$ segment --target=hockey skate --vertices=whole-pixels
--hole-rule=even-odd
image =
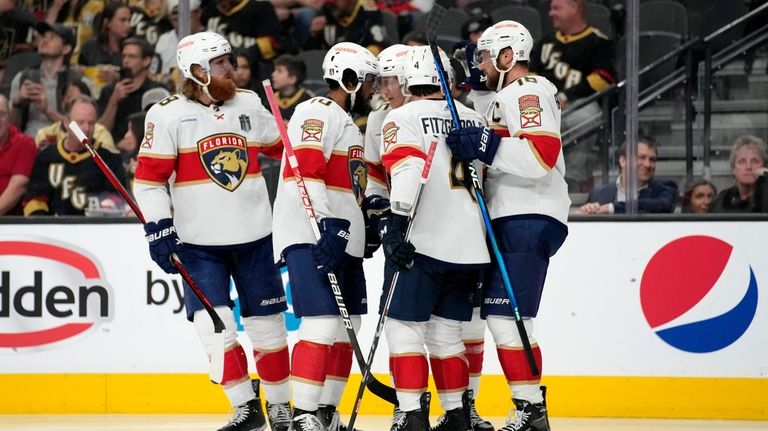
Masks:
[[[346,425],[342,423],[340,415],[335,406],[329,405],[322,405],[318,407],[317,416],[326,428],[329,431],[347,431],[348,429]],[[355,428],[354,431],[360,431],[359,429]]]
[[[431,392],[425,392],[421,397],[420,402],[421,408],[417,410],[406,412],[401,411],[396,406],[394,413],[392,426],[389,431],[429,431],[429,405],[431,398]]]
[[[499,431],[550,431],[545,403],[540,403],[534,404],[524,400],[513,399],[516,409],[513,417],[509,418],[505,426],[499,429]]]
[[[436,426],[431,428],[431,431],[466,431],[470,429],[470,404],[472,400],[472,390],[465,390],[462,396],[462,407],[450,410],[441,415]]]
[[[291,424],[291,408],[290,403],[283,403],[271,404],[266,401],[266,408],[270,427],[272,431],[289,431]]]
[[[494,431],[493,425],[488,421],[483,419],[476,410],[475,401],[473,398],[470,402],[470,409],[469,413],[470,417],[470,423],[472,431]]]
[[[229,423],[218,430],[220,431],[264,431],[266,428],[266,421],[261,406],[261,400],[259,394],[259,389],[260,381],[256,379],[252,381],[253,388],[256,395],[255,398],[241,405],[236,407],[235,412]]]
[[[297,414],[293,419],[291,423],[292,427],[292,431],[325,431],[327,430],[320,420],[313,413],[296,410],[295,409],[294,414]]]

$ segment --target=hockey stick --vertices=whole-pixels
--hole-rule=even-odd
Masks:
[[[209,359],[211,365],[209,373],[210,380],[217,384],[222,382],[224,370],[225,325],[210,303],[176,255],[172,254],[172,262],[213,321],[215,337],[215,347],[214,352]],[[109,181],[130,207],[141,223],[146,225],[146,220],[135,201],[130,196],[127,191],[91,144],[89,140],[75,121],[69,122],[69,128],[87,149],[99,168]]]
[[[348,430],[354,430],[353,426],[359,411],[364,390],[364,386],[370,375],[370,370],[374,359],[378,344],[389,310],[400,271],[396,271],[393,275],[377,325],[373,340],[371,345],[360,385],[356,397],[351,417],[348,426]],[[413,219],[415,218],[423,188],[427,181],[438,142],[437,137],[433,135],[434,139],[431,141],[427,156],[427,158],[420,177],[420,184],[416,195],[412,213],[404,236],[406,242],[408,241],[413,224]]]
[[[269,79],[261,81],[264,89],[286,152],[286,157],[294,176],[306,214],[316,241],[319,241],[321,236],[310,197],[299,168],[298,162],[288,136],[286,126],[276,101]],[[340,315],[351,343],[359,368],[364,369],[365,361],[348,311],[336,276],[333,271],[327,274],[334,298],[338,306]],[[367,384],[368,389],[376,396],[397,406],[397,398],[394,388],[388,386],[373,378]]]
[[[503,281],[505,289],[509,298],[518,331],[521,337],[531,371],[534,376],[540,374],[518,306],[506,265],[500,252],[492,226],[482,190],[482,185],[473,163],[462,162],[465,172],[469,172],[471,179],[471,188],[478,203],[491,244]],[[426,22],[428,41],[443,91],[450,110],[455,129],[459,130],[461,126],[455,102],[452,96],[444,67],[440,58],[436,38],[440,23],[444,15],[453,2],[449,0],[437,0],[434,4],[427,17]]]

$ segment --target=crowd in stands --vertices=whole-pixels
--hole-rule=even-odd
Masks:
[[[121,180],[130,186],[139,147],[144,138],[144,112],[176,91],[181,76],[176,66],[179,20],[179,0],[0,0],[0,211],[0,215],[73,215],[113,213],[114,193],[96,169],[82,145],[64,126],[77,120]],[[339,41],[354,41],[377,53],[394,43],[426,45],[425,18],[434,1],[428,0],[189,0],[191,32],[211,30],[226,36],[233,47],[238,66],[234,79],[238,87],[258,92],[266,105],[261,80],[271,78],[282,115],[289,120],[295,105],[324,92],[322,82],[308,83],[308,69],[317,69],[320,64],[304,63],[302,51],[327,49]],[[551,0],[544,16],[553,31],[542,33],[533,50],[530,70],[546,77],[558,87],[558,100],[562,109],[618,81],[615,65],[616,42],[586,21],[585,0]],[[766,145],[760,137],[743,136],[734,143],[730,161],[735,186],[717,193],[713,184],[700,178],[684,186],[681,196],[676,183],[654,177],[658,145],[650,137],[638,140],[638,205],[640,212],[666,213],[737,212],[765,212],[768,205],[765,183]],[[574,214],[623,213],[626,159],[622,148],[616,157],[622,171],[616,181],[594,188],[592,174],[598,162],[595,141],[585,139],[564,148],[569,186],[572,192],[589,192],[587,203],[575,209]],[[459,38],[441,46],[455,54],[458,77],[454,90],[455,97],[479,110],[483,106],[477,96],[488,92],[480,75],[471,64],[472,42],[495,21],[483,9],[474,10],[462,24]],[[582,106],[562,121],[564,128],[587,120],[601,111],[596,102]],[[470,57],[468,67],[461,68],[461,56]],[[470,10],[467,0],[455,5]],[[529,5],[528,0],[518,0],[513,3]]]

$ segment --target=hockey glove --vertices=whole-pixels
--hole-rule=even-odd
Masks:
[[[379,235],[380,227],[380,223],[389,211],[390,204],[389,199],[383,197],[379,195],[371,195],[364,198],[361,207],[363,214],[365,225],[365,250],[364,257],[368,258],[372,257],[374,252],[378,249],[381,244],[381,240]]]
[[[493,130],[489,128],[479,127],[467,127],[459,130],[451,130],[447,136],[446,141],[454,157],[460,161],[470,161],[476,159],[480,160],[487,165],[491,165],[500,144],[501,137],[495,134]]]
[[[350,237],[349,231],[350,221],[343,219],[326,217],[319,222],[321,236],[317,244],[311,247],[313,259],[318,266],[319,270],[328,273],[334,270],[343,260],[347,244]]]
[[[147,240],[149,244],[149,250],[151,258],[167,273],[172,274],[178,273],[177,269],[173,264],[171,260],[172,254],[179,252],[183,245],[177,235],[172,219],[171,218],[162,219],[157,222],[149,222],[144,225]]]
[[[405,233],[409,220],[407,216],[396,214],[390,214],[383,231],[382,240],[382,244],[385,256],[386,262],[390,269],[397,272],[407,269],[411,266],[415,253],[415,248],[412,243],[405,240]]]

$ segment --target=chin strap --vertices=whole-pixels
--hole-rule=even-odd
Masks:
[[[498,57],[494,63],[494,67],[500,74],[498,82],[496,88],[496,92],[500,92],[504,85],[505,75],[515,66],[516,62],[516,61],[513,56],[513,59],[511,64],[508,69],[503,70],[499,69],[498,64]]]
[[[203,83],[194,76],[194,73],[191,78],[195,83],[196,83],[202,87],[204,94],[214,102],[218,104],[219,100],[210,95],[208,88],[212,80],[210,73],[206,73],[207,77],[207,82]]]

